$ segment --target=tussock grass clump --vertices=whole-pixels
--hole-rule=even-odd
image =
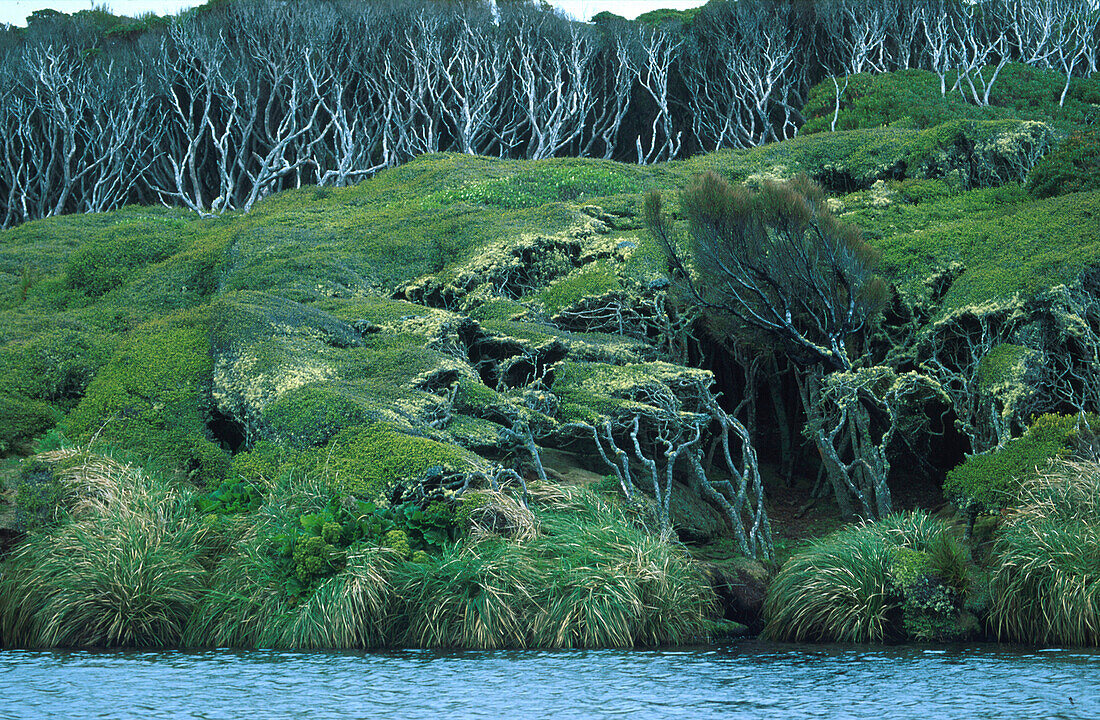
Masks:
[[[468,492],[463,495],[460,513],[463,517],[468,518],[471,534],[478,536],[486,536],[497,535],[519,541],[529,540],[537,535],[539,530],[538,521],[533,512],[521,502],[504,492],[493,490]]]
[[[204,570],[198,558],[204,544],[203,529],[189,516],[189,498],[154,479],[131,469],[126,476],[127,496],[76,508],[80,513],[59,524],[36,532],[14,550],[4,567],[0,585],[0,631],[5,645],[32,647],[164,647],[178,644],[184,627],[204,588]]]
[[[928,554],[929,570],[940,571],[930,565],[937,563],[950,565],[942,575],[958,575],[959,560],[948,551],[944,536],[949,530],[944,523],[920,512],[904,515],[894,515],[877,522],[868,522],[845,528],[818,540],[786,563],[770,586],[765,603],[765,636],[773,639],[797,641],[881,642],[896,633],[894,626],[900,615],[902,598],[895,575],[899,551],[909,550]],[[949,564],[942,559],[943,554],[950,556]]]
[[[991,616],[993,629],[1000,639],[1041,644],[1100,645],[1100,464],[1093,462],[1063,462],[1052,470],[1026,483],[1021,490],[1019,505],[1010,512],[1000,530],[994,549],[994,569],[991,582],[993,601]]]
[[[621,647],[686,642],[708,634],[714,591],[684,551],[635,526],[622,507],[587,488],[546,486],[531,488],[531,506],[500,491],[477,491],[457,510],[471,531],[464,537],[435,538],[438,503],[423,509],[384,509],[349,496],[334,496],[331,483],[320,476],[286,477],[268,491],[258,509],[201,513],[196,498],[132,467],[81,451],[59,451],[46,456],[68,497],[57,521],[33,530],[5,563],[0,580],[0,645],[31,647],[217,647],[331,649],[401,646],[483,648],[524,647]],[[424,545],[430,534],[439,543]],[[427,548],[411,552],[410,543]]]
[[[322,578],[307,591],[296,583],[293,560],[279,549],[298,526],[302,515],[324,512],[332,493],[322,478],[308,477],[287,479],[273,489],[255,515],[237,527],[225,553],[211,573],[210,590],[205,593],[183,634],[183,643],[190,647],[262,647],[308,649],[338,649],[378,647],[392,643],[396,595],[391,576],[402,560],[401,552],[388,548],[356,546],[341,557],[340,571]]]
[[[408,624],[406,641],[412,645],[481,648],[514,647],[622,647],[686,642],[706,635],[714,597],[709,584],[682,551],[631,525],[627,518],[595,493],[582,487],[534,486],[529,490],[539,524],[539,532],[521,541],[482,536],[450,549],[438,562],[408,566],[401,587]]]
[[[346,566],[340,573],[322,580],[316,589],[301,599],[287,594],[282,587],[283,576],[270,552],[264,532],[253,529],[242,538],[229,556],[217,569],[211,579],[211,588],[203,597],[183,634],[182,643],[189,647],[259,647],[301,649],[340,649],[381,647],[392,642],[394,590],[390,576],[400,559],[397,552],[384,548],[371,548],[349,554]]]

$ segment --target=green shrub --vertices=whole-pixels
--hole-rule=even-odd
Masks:
[[[829,78],[810,89],[803,111],[807,121],[799,134],[811,134],[830,130],[836,115],[836,130],[850,130],[891,125],[921,129],[958,119],[992,119],[1005,116],[1000,108],[978,108],[957,93],[941,96],[939,88],[940,80],[936,74],[928,71],[912,69],[874,75],[860,74],[836,79],[842,91],[839,114],[836,111],[836,87]]]
[[[259,483],[266,487],[270,487],[286,473],[297,467],[290,452],[283,446],[269,440],[261,440],[247,451],[236,454],[232,459],[231,473],[254,483]]]
[[[583,266],[570,274],[554,282],[538,293],[538,298],[542,303],[548,315],[553,315],[587,297],[598,296],[622,290],[622,285],[615,271],[605,262],[594,262]]]
[[[17,509],[20,525],[25,529],[56,523],[63,515],[69,496],[52,466],[39,460],[30,459],[23,463],[14,484],[14,504]]]
[[[397,597],[390,577],[399,563],[413,559],[422,563],[442,549],[424,543],[426,522],[416,519],[421,508],[409,505],[387,508],[345,497],[333,496],[326,485],[312,479],[280,484],[258,512],[253,525],[230,550],[214,571],[214,591],[205,598],[187,631],[187,644],[317,648],[324,647],[353,648],[399,641],[394,630]],[[452,513],[448,537],[457,536]],[[430,507],[427,514],[441,515]]]
[[[263,409],[262,417],[269,428],[273,439],[292,448],[303,449],[326,444],[332,437],[345,428],[366,423],[366,415],[361,407],[343,394],[324,386],[308,385],[287,392],[276,401]]]
[[[83,243],[69,258],[65,269],[66,281],[69,287],[93,298],[101,296],[122,285],[129,280],[138,268],[165,260],[179,250],[181,238],[177,233],[165,232],[163,227],[156,227],[150,222],[133,222],[118,225],[107,230],[103,239]]]
[[[1061,73],[1012,62],[1002,69],[994,85],[988,106],[978,107],[957,91],[941,95],[939,77],[931,71],[910,69],[873,75],[861,74],[835,79],[841,90],[840,109],[836,114],[836,85],[828,78],[810,89],[803,113],[807,121],[799,133],[808,135],[830,130],[835,117],[837,131],[889,126],[921,129],[956,120],[993,120],[1009,118],[1052,121],[1065,127],[1096,122],[1096,104],[1100,97],[1100,83],[1094,79],[1076,78],[1072,81],[1063,106],[1058,106],[1066,78]],[[955,77],[952,73],[946,80],[948,90],[955,83]],[[986,67],[983,72],[988,78],[994,69]]]
[[[476,205],[487,205],[510,209],[528,208],[555,202],[578,201],[594,197],[640,192],[642,187],[639,181],[622,166],[608,161],[586,160],[551,161],[520,163],[518,171],[506,176],[467,184],[463,187],[426,198],[425,202],[452,202],[461,201]]]
[[[0,350],[0,367],[10,392],[29,398],[53,403],[69,411],[84,394],[89,383],[96,373],[109,359],[109,346],[101,340],[95,338],[90,328],[60,319],[57,325],[35,335],[25,342],[11,344]]]
[[[363,498],[376,499],[399,484],[418,480],[430,469],[438,468],[450,471],[470,470],[479,460],[476,456],[457,446],[403,433],[386,423],[376,423],[371,425],[346,428],[333,437],[329,447],[316,450],[316,467],[331,476],[337,485],[349,492]]]
[[[1043,470],[1055,459],[1071,455],[1085,444],[1092,444],[1093,428],[1100,427],[1100,421],[1091,415],[1083,425],[1078,417],[1047,414],[1037,418],[1022,437],[1011,440],[1003,446],[985,454],[970,456],[960,465],[948,472],[943,489],[946,497],[969,515],[995,512],[1013,503],[1020,484]]]
[[[1019,492],[1019,504],[1009,512],[997,535],[991,560],[993,566],[991,624],[1000,640],[1044,644],[1095,646],[1100,643],[1100,467],[1094,462],[1082,463],[1061,463],[1051,472],[1027,480]]]
[[[200,483],[215,485],[226,476],[231,462],[229,456],[207,437],[207,422],[211,405],[210,388],[213,366],[210,351],[210,328],[208,308],[181,311],[149,322],[132,331],[126,342],[90,383],[86,395],[64,422],[64,432],[76,442],[83,443],[94,437],[143,461],[149,458],[156,464],[187,476]]]
[[[58,413],[46,403],[21,397],[2,394],[0,398],[0,456],[30,449],[31,441],[54,426],[58,420]]]
[[[912,297],[925,297],[929,290],[926,281],[953,263],[960,263],[966,268],[943,297],[939,317],[970,306],[981,307],[994,300],[1007,300],[1017,295],[1028,299],[1058,283],[1072,284],[1083,268],[1100,262],[1100,213],[1094,212],[1100,199],[1100,191],[1063,196],[1040,201],[1030,199],[1023,187],[1014,183],[997,188],[962,192],[940,201],[926,204],[894,203],[884,208],[861,209],[844,217],[863,227],[872,244],[882,252],[882,272]]]
[[[816,541],[786,562],[769,588],[765,604],[766,636],[774,639],[798,641],[880,642],[891,639],[941,639],[958,635],[961,603],[968,583],[958,577],[960,566],[965,567],[965,549],[945,537],[950,531],[946,524],[921,513],[896,515],[877,522],[848,527]]]
[[[1077,131],[1067,139],[1055,150],[1047,155],[1032,169],[1027,178],[1027,189],[1034,197],[1043,198],[1069,193],[1100,189],[1100,128],[1088,128]]]
[[[300,649],[351,649],[376,647],[394,642],[397,607],[397,601],[391,576],[400,559],[391,550],[366,548],[347,553],[341,572],[319,580],[313,592],[303,596],[288,595],[280,584],[272,581],[282,571],[268,550],[262,525],[244,537],[214,571],[210,582],[217,591],[206,593],[193,614],[184,634],[183,643],[191,647],[254,647]]]

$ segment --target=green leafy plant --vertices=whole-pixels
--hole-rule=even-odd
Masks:
[[[1027,177],[1027,191],[1036,198],[1044,198],[1069,193],[1100,189],[1100,128],[1093,127],[1081,129],[1072,134],[1055,150],[1047,155],[1036,164]]]
[[[944,494],[972,519],[980,514],[995,512],[1011,504],[1021,483],[1047,467],[1052,460],[1071,455],[1093,445],[1095,428],[1100,428],[1100,418],[1089,416],[1082,421],[1078,416],[1046,414],[1035,419],[1025,434],[986,454],[970,456],[960,465],[948,472],[944,485]]]
[[[246,480],[239,478],[224,481],[211,492],[196,497],[195,502],[196,509],[202,514],[221,514],[230,515],[255,511],[263,501],[263,492],[254,484]]]
[[[910,639],[921,641],[939,641],[959,638],[965,630],[959,620],[964,592],[969,581],[969,575],[966,571],[967,553],[965,547],[946,533],[941,533],[930,542],[927,550],[916,550],[910,547],[896,548],[889,570],[891,585],[900,598],[902,614],[902,633]]]

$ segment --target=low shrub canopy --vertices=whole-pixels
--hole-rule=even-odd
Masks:
[[[954,502],[965,512],[972,514],[995,512],[1014,503],[1021,484],[1041,472],[1054,460],[1067,457],[1093,446],[1095,429],[1100,428],[1100,421],[1093,415],[1083,420],[1077,416],[1061,416],[1047,413],[1036,419],[1025,434],[988,453],[969,457],[959,466],[949,471],[944,486],[945,497]]]

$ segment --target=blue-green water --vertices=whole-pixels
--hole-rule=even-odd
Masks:
[[[632,720],[727,718],[900,718],[924,720],[994,718],[1100,718],[1100,652],[1089,650],[1027,650],[985,647],[931,649],[918,647],[876,648],[801,646],[743,642],[720,647],[622,651],[525,651],[469,652],[406,651],[359,653],[249,651],[175,652],[58,652],[0,651],[0,718],[193,718],[238,720],[254,718],[364,718],[454,720],[466,718],[555,719],[628,718]]]

